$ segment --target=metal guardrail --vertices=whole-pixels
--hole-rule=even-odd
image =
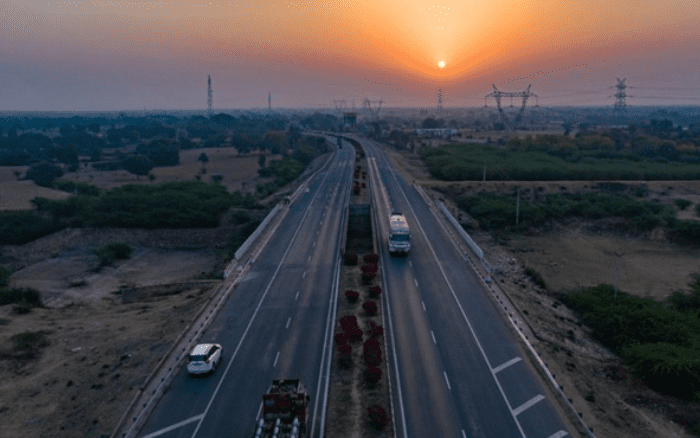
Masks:
[[[490,273],[491,269],[484,257],[483,251],[473,240],[449,211],[446,207],[442,201],[436,201],[439,208],[465,241],[477,256],[484,266],[488,273]]]
[[[281,208],[279,202],[268,214],[256,229],[246,240],[239,248],[235,253],[235,260],[240,260],[243,255],[255,241]]]

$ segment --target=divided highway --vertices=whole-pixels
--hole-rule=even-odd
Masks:
[[[347,206],[355,155],[352,147],[344,147],[334,153],[326,167],[309,182],[307,190],[298,196],[268,243],[199,342],[217,342],[223,345],[223,360],[214,374],[203,378],[189,378],[183,366],[138,435],[143,438],[208,438],[212,437],[249,438],[260,413],[261,397],[273,379],[298,378],[304,382],[311,396],[307,433],[310,438],[321,437],[328,386],[328,369],[331,358],[342,233],[345,228]]]
[[[438,437],[467,438],[517,437],[532,438],[559,438],[571,436],[566,422],[560,418],[536,373],[530,366],[516,334],[492,302],[464,257],[455,247],[418,192],[395,172],[380,149],[370,141],[360,140],[370,160],[375,162],[377,171],[373,172],[373,183],[379,179],[385,188],[388,199],[375,198],[380,229],[388,230],[388,215],[393,210],[405,214],[412,229],[412,249],[408,257],[391,257],[388,252],[386,230],[381,235],[380,247],[387,304],[387,346],[391,369],[394,407],[398,437],[413,438]]]

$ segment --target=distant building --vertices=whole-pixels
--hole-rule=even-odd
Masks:
[[[355,130],[356,126],[357,118],[357,113],[355,112],[345,112],[343,115],[343,126],[344,130]]]
[[[460,134],[459,130],[450,128],[435,128],[431,129],[416,129],[416,134],[422,137],[427,138],[445,138],[453,136]]]

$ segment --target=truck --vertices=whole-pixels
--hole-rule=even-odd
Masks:
[[[287,379],[285,380],[273,380],[271,385],[262,397],[262,415],[255,427],[253,438],[306,438],[307,409],[310,399],[306,389],[299,379]]]
[[[411,234],[409,226],[404,215],[399,212],[394,212],[390,215],[389,222],[390,226],[389,241],[389,252],[392,254],[400,253],[407,254],[411,248],[410,239]]]

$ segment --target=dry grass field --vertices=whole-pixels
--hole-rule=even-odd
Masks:
[[[198,174],[202,181],[210,182],[212,175],[219,175],[223,177],[221,184],[225,186],[229,192],[238,191],[254,193],[258,182],[266,182],[272,178],[259,178],[257,172],[259,168],[259,153],[255,152],[247,155],[239,155],[235,148],[203,148],[180,151],[180,162],[178,166],[154,168],[151,173],[156,176],[153,183],[194,180]],[[71,195],[65,192],[38,186],[32,181],[19,181],[15,171],[22,178],[29,166],[0,166],[0,211],[32,210],[33,206],[30,201],[37,196],[52,199],[65,199]],[[62,179],[90,184],[103,189],[108,189],[127,184],[151,184],[148,178],[143,176],[139,177],[124,170],[110,171],[97,171],[89,165],[74,172],[65,174]],[[198,159],[201,153],[206,153],[209,159],[205,174],[201,174],[202,164]],[[267,163],[273,160],[281,156],[266,154]]]
[[[240,156],[235,148],[202,148],[184,150],[180,151],[180,165],[170,167],[156,167],[151,172],[155,177],[154,183],[165,182],[194,180],[198,174],[202,181],[209,182],[212,175],[223,175],[222,184],[230,191],[242,190],[251,192],[255,190],[255,183],[250,182],[258,178],[257,171],[259,167],[258,161],[259,153],[253,153]],[[126,184],[151,184],[147,177],[138,177],[124,170],[110,171],[97,171],[90,166],[86,168],[82,167],[76,172],[64,175],[63,179],[91,184],[101,188],[107,189]],[[199,175],[203,164],[197,160],[201,153],[205,153],[209,159],[205,166],[207,174]],[[267,154],[267,162],[281,157]]]

